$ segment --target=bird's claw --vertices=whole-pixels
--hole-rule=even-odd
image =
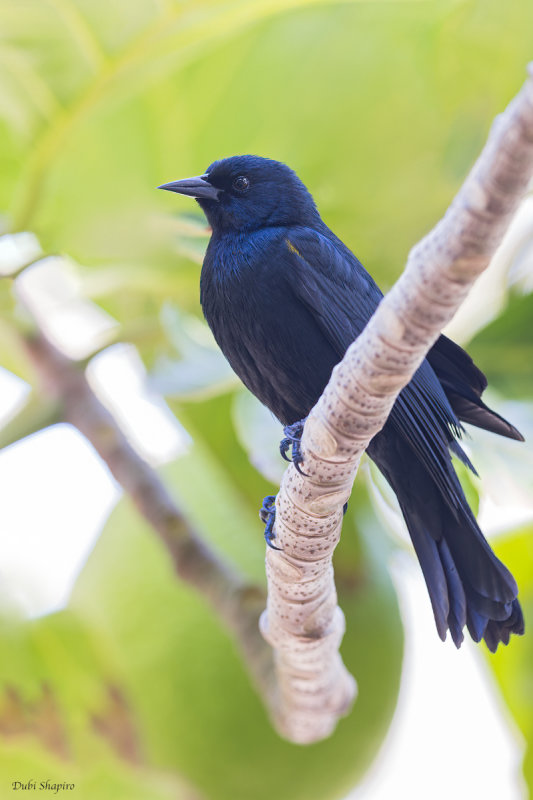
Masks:
[[[292,461],[297,471],[302,475],[306,476],[300,466],[303,462],[303,456],[301,450],[301,441],[305,420],[303,419],[284,427],[284,437],[280,443],[280,453],[283,459],[287,461]],[[287,453],[291,448],[291,457],[289,458]]]
[[[276,513],[275,504],[276,497],[271,495],[264,497],[259,514],[260,519],[265,525],[264,537],[267,546],[274,550],[280,550],[282,549],[273,544],[273,542],[276,537],[274,530],[274,526]]]

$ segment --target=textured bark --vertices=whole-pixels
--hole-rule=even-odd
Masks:
[[[350,494],[360,458],[372,438],[383,426],[398,394],[408,382],[483,270],[487,267],[529,183],[533,170],[533,66],[529,66],[530,79],[502,115],[496,119],[482,154],[442,220],[411,252],[404,273],[381,303],[374,316],[334,370],[330,382],[306,421],[302,442],[305,478],[291,464],[285,473],[276,502],[276,543],[282,551],[267,550],[268,602],[260,621],[262,633],[275,649],[279,703],[278,720],[286,738],[304,744],[322,739],[334,729],[339,717],[348,711],[356,693],[355,682],[344,666],[337,651],[344,631],[344,617],[337,604],[331,556],[340,536],[342,509]]]

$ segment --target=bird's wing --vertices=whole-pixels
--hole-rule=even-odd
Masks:
[[[341,357],[352,342],[362,331],[382,298],[382,294],[373,280],[353,254],[336,238],[330,239],[315,231],[305,228],[295,228],[290,230],[284,242],[291,255],[291,272],[288,278],[290,286],[298,301],[303,303],[311,312],[328,340]]]
[[[325,335],[338,353],[340,360],[351,343],[362,331],[382,298],[380,290],[354,255],[335,237],[329,238],[315,231],[294,228],[284,241],[292,256],[289,283],[297,299],[309,309]],[[452,506],[457,506],[461,501],[461,490],[454,472],[450,466],[449,448],[471,468],[472,466],[456,440],[461,431],[460,424],[441,385],[429,363],[424,361],[409,383],[401,392],[390,414],[390,422],[410,444]]]

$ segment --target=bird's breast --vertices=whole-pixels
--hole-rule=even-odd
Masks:
[[[201,301],[203,312],[219,346],[234,370],[248,388],[283,422],[292,422],[306,415],[318,397],[339,357],[326,339],[309,310],[297,299],[291,288],[290,271],[280,255],[285,249],[282,230],[268,240],[250,237],[245,240],[215,241],[208,249],[201,276]]]

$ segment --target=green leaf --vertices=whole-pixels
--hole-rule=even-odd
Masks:
[[[0,319],[0,363],[2,367],[8,370],[24,381],[33,386],[37,383],[37,377],[35,371],[35,367],[31,362],[28,354],[25,348],[23,338],[19,329],[6,314],[6,319]],[[10,293],[9,300],[10,312],[12,309],[13,303],[13,299]],[[0,287],[6,286],[7,282],[0,280]],[[20,328],[23,328],[24,324],[23,322]]]
[[[512,295],[503,313],[479,333],[468,345],[468,351],[486,374],[490,385],[508,397],[524,397],[533,400],[533,374],[531,367],[533,360],[533,333],[531,322],[533,315],[533,294],[523,296]]]
[[[73,794],[82,797],[115,800],[144,800],[148,797],[158,800],[198,800],[200,796],[177,774],[171,775],[153,767],[146,760],[144,736],[134,712],[121,668],[111,655],[105,637],[69,610],[35,621],[0,620],[0,641],[5,655],[0,666],[0,779],[5,787],[12,787],[13,781],[36,781],[35,790],[46,790],[46,784],[60,784],[60,794],[64,783],[74,784]]]
[[[278,443],[283,436],[283,430],[281,425],[271,412],[246,390],[235,393],[232,411],[233,422],[238,440],[247,454],[251,464],[268,480],[275,484],[279,484],[287,463],[281,459]]]
[[[41,397],[34,393],[19,412],[6,424],[0,427],[0,450],[30,435],[59,422],[63,421],[63,408],[60,401]]]
[[[47,126],[34,125],[41,132],[33,146],[17,188],[13,210],[14,230],[30,227],[48,169],[80,124],[84,124],[90,115],[114,103],[122,103],[147,85],[179,70],[219,40],[288,9],[312,4],[318,0],[258,0],[254,3],[238,0],[229,3],[203,2],[191,9],[174,1],[159,5],[147,0],[135,4],[135,9],[123,0],[112,7],[102,2],[87,4],[80,0],[83,11],[66,0],[53,3],[55,14],[50,25],[49,15],[43,15],[36,0],[20,14],[11,8],[0,14],[0,24],[4,23],[5,44],[15,51],[21,79],[27,83],[33,58],[23,58],[30,50],[37,54],[41,69],[33,74],[34,91],[28,91],[28,102],[35,102],[34,94],[43,105],[45,88]],[[58,63],[49,59],[52,44],[56,46],[64,71],[57,69]],[[20,47],[17,37],[25,20],[34,23],[24,29],[25,47]],[[64,97],[64,105],[57,103],[51,86]],[[65,85],[64,73],[68,73],[69,83]],[[47,78],[41,81],[41,70]],[[4,81],[11,73],[7,69]],[[57,26],[57,16],[62,24]],[[104,41],[97,43],[100,35]]]
[[[264,584],[264,550],[263,527],[259,519],[258,511],[263,496],[260,492],[253,498],[254,474],[251,466],[238,458],[234,450],[225,451],[225,458],[232,461],[232,471],[226,468],[224,457],[220,458],[215,446],[203,430],[196,429],[193,420],[198,418],[192,415],[180,417],[195,442],[188,453],[165,467],[161,472],[174,488],[178,498],[180,506],[215,549],[237,564],[240,570],[251,580],[260,584]],[[235,482],[236,473],[240,478],[240,483]],[[206,503],[206,492],[209,499]]]
[[[350,520],[336,558],[340,601],[347,618],[347,632],[342,646],[343,657],[359,682],[359,695],[353,710],[329,740],[306,748],[286,743],[273,731],[236,648],[222,622],[196,593],[178,581],[165,551],[125,499],[117,507],[78,582],[72,602],[74,608],[95,626],[110,645],[109,655],[123,666],[136,717],[143,730],[150,762],[167,771],[179,770],[209,798],[300,800],[340,798],[355,784],[376,754],[391,720],[399,684],[402,634],[396,600],[384,562],[368,551]],[[195,490],[205,506],[215,507],[203,517],[210,539],[220,542],[227,536],[221,527],[233,528],[233,544],[226,544],[225,551],[235,555],[234,563],[242,563],[241,550],[250,538],[258,537],[253,548],[257,555],[256,573],[262,572],[264,542],[243,520],[237,497],[220,506],[219,479],[207,470]],[[191,463],[185,459],[179,475],[172,471],[178,488]],[[367,529],[369,539],[381,535],[380,531]]]
[[[263,496],[275,493],[278,487],[256,471],[251,464],[246,450],[240,441],[234,425],[234,395],[229,393],[207,398],[202,402],[196,402],[173,404],[177,416],[192,436],[196,444],[202,447],[209,458],[225,475],[226,480],[232,483],[241,501],[246,503],[253,516],[256,528],[260,533],[258,538],[262,553],[262,528],[259,524],[258,512]],[[276,447],[279,440],[279,434],[275,432],[271,447]],[[177,468],[182,469],[183,459],[175,463]],[[205,502],[200,501],[199,505],[205,508]],[[253,535],[252,540],[258,541]]]
[[[525,739],[527,747],[523,767],[525,776],[529,789],[533,792],[533,701],[531,664],[533,663],[533,639],[528,631],[528,627],[533,619],[533,529],[529,527],[515,532],[497,543],[496,552],[516,578],[519,588],[519,598],[523,609],[526,622],[526,636],[519,638],[514,638],[508,647],[502,647],[493,655],[486,651],[486,656],[500,686],[503,696],[511,711]]]
[[[516,89],[531,47],[531,7],[527,0],[515,0],[507,5],[506,25],[513,32],[511,49],[501,34],[498,2],[486,0],[481,15],[476,3],[346,3],[267,2],[195,3],[193,9],[179,3],[145,0],[132,4],[61,0],[51,8],[37,0],[2,5],[0,26],[7,45],[15,47],[58,97],[62,109],[46,124],[42,121],[24,147],[15,136],[4,151],[19,169],[15,194],[11,167],[4,197],[9,198],[16,228],[29,224],[39,232],[48,250],[66,250],[83,262],[132,261],[132,266],[174,269],[176,297],[182,291],[172,232],[161,233],[156,210],[191,209],[191,203],[154,190],[160,182],[203,170],[214,158],[233,152],[258,152],[284,159],[296,168],[313,191],[326,220],[348,242],[385,287],[397,273],[410,245],[437,219],[478,151],[492,118]],[[435,53],[453,53],[454,58],[435,59]],[[386,105],[375,100],[387,96]]]
[[[162,325],[172,346],[180,355],[180,359],[160,358],[152,371],[150,382],[153,389],[161,394],[183,399],[200,399],[206,396],[226,392],[238,385],[238,379],[219,349],[207,325],[192,315],[187,315],[168,303],[163,308],[161,314]]]

